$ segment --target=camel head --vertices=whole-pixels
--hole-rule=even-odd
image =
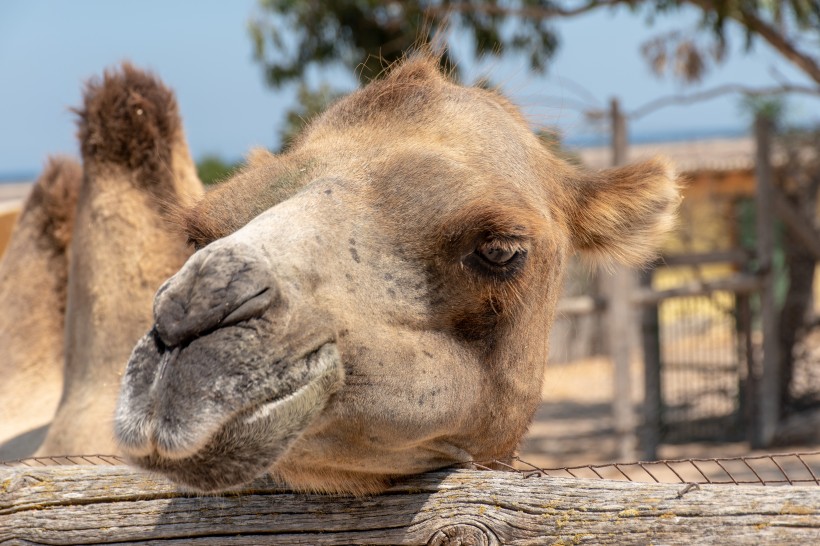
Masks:
[[[124,376],[115,421],[116,440],[132,462],[192,488],[208,491],[234,487],[268,472],[296,489],[365,493],[382,490],[392,478],[472,460],[502,459],[513,454],[538,404],[549,331],[567,257],[574,252],[636,264],[645,259],[670,224],[678,198],[671,168],[659,161],[593,173],[583,171],[554,156],[534,135],[517,109],[496,92],[458,86],[439,73],[433,60],[421,58],[404,62],[384,78],[338,102],[314,122],[288,152],[279,156],[257,151],[242,170],[183,215],[188,235],[198,251],[156,292],[153,327],[136,345]]]

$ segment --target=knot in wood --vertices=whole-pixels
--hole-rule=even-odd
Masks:
[[[448,525],[436,531],[431,537],[428,542],[428,546],[500,546],[500,542],[498,538],[491,530],[481,523],[475,522],[461,523]]]

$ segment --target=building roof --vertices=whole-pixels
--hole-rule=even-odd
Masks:
[[[755,161],[755,143],[752,137],[743,137],[739,138],[722,138],[660,143],[634,144],[627,148],[627,161],[632,162],[647,159],[657,156],[665,156],[674,163],[679,172],[714,171],[723,171],[753,169]],[[575,149],[571,150],[579,156],[583,164],[590,168],[597,169],[605,168],[611,165],[611,150],[608,146]]]
[[[9,210],[19,209],[33,186],[33,182],[15,182],[11,183],[0,183],[0,213],[4,213]]]

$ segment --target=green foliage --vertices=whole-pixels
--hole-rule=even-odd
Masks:
[[[494,0],[483,2],[467,2],[455,0],[423,1],[398,0],[387,3],[375,0],[329,0],[325,2],[305,2],[293,0],[260,0],[260,14],[249,23],[255,57],[264,67],[268,82],[274,87],[302,79],[308,66],[327,67],[339,64],[354,73],[363,81],[377,77],[384,69],[414,47],[429,45],[438,31],[465,30],[474,38],[475,55],[488,54],[497,55],[516,52],[528,55],[532,69],[542,71],[557,46],[557,39],[548,18],[513,16],[505,3]],[[445,48],[440,62],[446,70],[454,70],[457,63]],[[547,6],[552,3],[535,0],[524,0],[515,3],[519,8]],[[502,23],[513,18],[519,23],[510,31],[505,33]]]
[[[361,82],[376,78],[390,65],[414,48],[432,47],[441,53],[440,63],[445,71],[456,73],[457,61],[443,44],[432,44],[438,32],[445,37],[455,30],[467,31],[473,38],[476,55],[514,52],[527,54],[533,70],[543,70],[557,46],[557,40],[548,20],[543,18],[516,17],[518,24],[513,27],[502,28],[504,22],[512,18],[497,0],[475,3],[446,0],[441,2],[401,0],[387,3],[374,0],[330,0],[326,2],[303,2],[292,0],[259,0],[260,13],[249,24],[255,57],[263,65],[268,83],[275,88],[294,82],[299,82],[298,106],[287,114],[286,125],[281,134],[283,148],[289,146],[308,120],[320,112],[341,94],[325,82],[313,90],[305,82],[306,70],[312,66],[319,68],[341,67],[356,75]],[[526,0],[522,5],[539,5],[538,0]]]
[[[745,47],[748,51],[759,38],[764,40],[787,59],[794,63],[810,77],[820,84],[820,67],[817,62],[818,44],[820,37],[820,0],[660,0],[656,1],[638,0],[629,4],[646,9],[650,21],[659,15],[672,15],[685,6],[698,8],[702,14],[699,28],[686,30],[680,29],[655,38],[644,45],[643,53],[657,75],[669,74],[685,82],[696,82],[725,59],[729,38],[728,23],[736,23],[745,31]]]
[[[788,110],[787,100],[781,95],[770,96],[752,95],[746,95],[741,99],[740,106],[741,112],[747,115],[753,120],[758,117],[762,117],[766,119],[776,127],[780,126],[783,122]]]
[[[208,185],[221,182],[233,174],[239,167],[239,163],[230,163],[225,161],[218,156],[209,154],[200,159],[196,166],[198,175],[203,184]]]
[[[622,5],[644,15],[650,24],[662,16],[674,17],[683,7],[693,7],[701,12],[700,26],[695,29],[681,29],[657,37],[645,45],[644,54],[657,74],[669,73],[686,81],[696,81],[724,59],[727,50],[729,21],[738,24],[745,30],[745,44],[748,49],[761,37],[820,84],[820,67],[810,48],[817,50],[820,33],[820,0],[588,0],[581,2],[577,0],[396,0],[389,2],[373,0],[329,0],[321,3],[292,0],[259,0],[259,12],[249,25],[256,59],[264,66],[268,82],[275,87],[303,78],[308,67],[343,66],[364,81],[377,77],[388,66],[414,47],[426,46],[440,33],[444,46],[450,31],[465,31],[473,38],[476,54],[502,55],[516,53],[528,55],[533,70],[542,72],[559,44],[552,20],[582,14],[595,9]],[[453,69],[457,64],[444,47],[442,63],[446,69]]]
[[[660,17],[673,18],[684,6],[700,10],[701,18],[698,28],[676,30],[656,37],[644,44],[643,53],[657,75],[670,75],[686,82],[698,82],[725,59],[730,37],[729,24],[739,24],[745,31],[746,48],[761,38],[820,85],[820,0],[404,0],[330,0],[322,2],[289,0],[259,0],[259,10],[249,24],[255,57],[263,67],[268,83],[275,88],[294,82],[300,82],[300,107],[288,114],[288,126],[282,134],[286,146],[305,122],[334,98],[336,92],[326,85],[317,89],[309,89],[304,82],[308,69],[343,68],[363,82],[379,77],[386,67],[400,59],[410,50],[429,47],[441,55],[440,62],[445,70],[456,74],[459,61],[447,47],[448,40],[457,32],[472,37],[475,55],[526,55],[533,71],[544,71],[559,44],[553,21],[598,9],[624,6],[645,17],[650,24]]]

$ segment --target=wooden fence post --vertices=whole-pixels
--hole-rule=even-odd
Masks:
[[[641,437],[641,455],[644,460],[657,460],[657,449],[662,439],[662,414],[661,355],[659,333],[659,303],[648,303],[641,306],[640,312],[641,320],[641,343],[643,351],[644,391],[642,432]],[[652,289],[652,280],[655,268],[653,267],[642,272],[640,276],[640,287],[642,291],[648,291]]]
[[[754,408],[757,397],[758,384],[755,369],[755,356],[754,352],[752,311],[750,301],[750,295],[746,293],[736,293],[736,332],[738,344],[736,349],[740,362],[738,391],[740,395],[739,404],[739,424],[744,433],[744,439],[751,445],[756,445],[756,416]]]
[[[757,263],[762,282],[760,294],[763,341],[763,355],[756,387],[756,430],[754,447],[765,447],[770,445],[775,435],[780,415],[780,386],[778,332],[778,312],[775,297],[775,278],[773,268],[774,242],[773,229],[775,218],[772,165],[771,167],[771,121],[759,114],[755,121],[756,155],[756,215]]]
[[[635,336],[635,312],[630,298],[635,286],[634,272],[626,266],[618,265],[614,269],[609,283],[607,317],[607,326],[610,354],[614,365],[613,406],[614,425],[617,441],[617,449],[619,460],[632,460],[636,452],[636,419],[633,407],[631,373],[630,366]],[[613,98],[611,102],[612,146],[612,165],[617,166],[626,164],[627,135],[626,122],[617,99]]]

